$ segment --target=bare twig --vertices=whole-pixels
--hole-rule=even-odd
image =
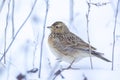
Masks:
[[[38,68],[34,68],[32,69],[27,71],[27,73],[36,73],[38,70]]]
[[[14,10],[15,2],[16,1],[12,0],[13,4],[12,2],[12,39],[14,39]]]
[[[3,0],[1,3],[0,8],[0,14],[2,10],[5,2],[7,0]]]
[[[63,68],[58,70],[55,72],[53,77],[52,80],[56,79],[56,78],[59,74],[60,76],[62,72],[66,70],[72,69],[73,70],[79,70],[79,68],[73,68],[71,67],[74,62],[74,60],[67,68]],[[63,76],[63,78],[64,78],[64,77]]]
[[[64,78],[64,75],[63,77],[61,73],[63,72],[63,71],[71,69],[76,70],[81,69],[79,68],[73,68],[71,67],[73,64],[75,60],[73,60],[71,64],[66,68],[61,68],[55,72],[51,73],[54,75],[52,75],[47,79],[49,80],[53,80],[59,75],[61,75],[62,78]]]
[[[32,65],[32,69],[28,70],[27,73],[34,73],[38,72],[38,68],[35,68],[35,56],[38,44],[39,34],[37,35],[37,39],[36,39],[34,48],[33,53],[33,58]]]
[[[83,75],[84,79],[82,80],[88,80],[86,76],[85,75],[84,73]]]
[[[52,69],[48,78],[48,80],[51,80],[54,74],[54,73],[58,67],[61,61],[59,60],[57,60],[57,61]],[[51,68],[51,65],[50,66]]]
[[[30,17],[33,11],[36,4],[37,0],[35,0],[33,5],[30,11],[30,12],[20,27],[16,33],[13,39],[10,43],[6,50],[5,50],[3,55],[0,59],[0,63],[4,57],[11,47],[16,38],[18,34],[21,30]]]
[[[91,54],[91,48],[90,44],[89,31],[89,18],[91,6],[91,4],[90,6],[91,0],[88,1],[90,2],[87,2],[88,6],[88,11],[86,15],[87,23],[87,34],[89,46],[89,53],[90,57],[91,69],[93,69],[92,59]]]
[[[53,80],[55,80],[57,76],[61,74],[63,71],[68,70],[71,68],[69,67],[61,69],[60,69],[54,73],[54,75],[52,79]]]
[[[33,68],[34,68],[35,56],[38,44],[39,34],[37,36],[37,40],[36,40],[34,49],[33,54]]]
[[[44,23],[43,29],[43,33],[41,42],[40,51],[40,57],[39,70],[38,76],[40,79],[41,75],[41,71],[42,59],[43,48],[43,44],[45,35],[45,29],[47,18],[48,12],[49,8],[48,10],[49,6],[49,0],[45,0],[46,4],[46,11]]]
[[[8,5],[8,10],[6,19],[6,23],[4,35],[4,54],[6,50],[7,40],[7,30],[9,21],[8,23],[8,21],[10,10],[10,4],[11,0],[9,0]],[[7,55],[4,55],[4,63],[6,63],[6,59],[5,56]]]
[[[74,0],[70,0],[70,24],[72,24],[74,17],[73,19],[74,14],[73,11],[74,13],[73,3],[74,5]]]
[[[116,26],[117,22],[118,12],[119,8],[118,10],[119,6],[120,0],[118,0],[117,5],[117,6],[115,14],[115,19],[114,24],[113,37],[113,42],[112,55],[112,71],[114,68],[114,55],[115,45],[115,41],[116,37],[115,39],[116,33],[116,28],[117,24]]]
[[[103,6],[109,4],[111,2],[106,2],[104,3],[89,3],[96,6]]]

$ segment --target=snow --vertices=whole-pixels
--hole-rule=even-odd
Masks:
[[[41,41],[43,33],[42,34],[43,29],[45,10],[46,5],[44,0],[38,0],[36,5],[31,16],[19,33],[16,38],[14,42],[8,52],[6,58],[6,64],[3,63],[3,60],[0,64],[0,80],[16,80],[16,78],[20,73],[24,75],[25,75],[27,80],[46,80],[49,75],[50,72],[54,66],[56,61],[56,57],[52,54],[48,47],[47,42],[47,38],[50,32],[46,27],[45,30],[45,37],[43,47],[42,46],[43,52],[42,69],[41,74],[41,78],[38,78],[38,72],[34,73],[27,73],[27,71],[32,69],[35,68],[39,68],[40,53],[40,49]],[[108,58],[108,59],[112,60],[112,53],[113,39],[114,17],[116,6],[116,0],[115,1],[109,0],[111,1],[105,0],[94,0],[94,1],[91,2],[96,3],[98,2],[102,3],[109,2],[111,2],[107,4],[102,6],[98,6],[92,5],[91,8],[89,19],[89,32],[91,45],[92,45],[97,48],[97,51],[104,53],[104,57]],[[116,31],[116,40],[115,49],[114,64],[114,68],[113,72],[111,69],[112,65],[112,63],[105,62],[97,58],[92,58],[93,64],[93,69],[90,69],[90,59],[86,58],[73,65],[73,66],[78,68],[79,66],[80,70],[66,70],[62,72],[63,77],[64,75],[64,80],[84,80],[85,76],[88,80],[120,80],[119,76],[120,72],[120,56],[119,52],[120,48],[120,34],[119,19],[118,17],[118,21]],[[71,0],[50,0],[49,4],[49,8],[47,20],[46,25],[47,26],[51,25],[53,22],[58,21],[62,21],[67,24],[70,30],[87,42],[87,37],[86,16],[88,7],[86,1],[87,0],[74,0],[74,20],[72,24],[69,23],[70,19],[69,8],[69,1]],[[34,0],[15,0],[15,18],[14,16],[15,24],[15,34],[29,13]],[[8,1],[7,0],[0,14],[0,46],[0,57],[1,57],[4,50],[4,31],[6,23],[5,22],[7,11],[7,2],[10,2]],[[11,40],[12,31],[11,20],[11,14],[9,17],[9,24],[7,32],[7,48]],[[70,64],[63,62],[59,65],[62,65],[62,67],[66,67]],[[62,80],[61,76],[59,76],[54,80]],[[36,53],[34,54],[35,49],[36,49]],[[35,48],[36,44],[38,46]]]

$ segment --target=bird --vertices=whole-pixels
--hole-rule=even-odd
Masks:
[[[90,57],[90,53],[89,53],[91,50],[91,56],[94,57],[94,56],[99,58],[107,62],[111,62],[111,61],[104,57],[103,58],[103,53],[99,52],[97,52],[95,47],[92,46],[88,43],[83,40],[75,34],[70,31],[65,23],[61,21],[57,21],[55,22],[50,26],[46,27],[49,28],[51,32],[49,36],[48,37],[48,44],[52,53],[56,56],[56,58],[62,61],[64,61],[68,63],[77,62],[82,59],[88,57]]]

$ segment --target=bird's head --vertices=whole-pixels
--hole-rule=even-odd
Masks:
[[[50,26],[46,28],[50,28],[51,32],[56,33],[65,33],[69,32],[69,30],[66,25],[62,22],[60,21],[58,21],[54,23]]]

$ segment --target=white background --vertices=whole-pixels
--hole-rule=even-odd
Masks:
[[[41,78],[38,78],[38,72],[36,73],[32,73],[28,74],[27,71],[33,68],[39,68],[40,55],[41,47],[40,49],[43,33],[43,29],[45,17],[46,4],[45,1],[47,0],[38,0],[32,13],[30,17],[24,26],[18,34],[15,40],[7,53],[6,60],[6,64],[3,63],[3,60],[0,64],[0,80],[16,80],[16,75],[17,77],[20,73],[24,75],[25,75],[27,80],[46,80],[51,70],[49,63],[50,63],[52,67],[54,67],[56,59],[49,49],[47,43],[47,39],[50,32],[46,27],[49,26],[56,21],[62,21],[69,27],[70,31],[74,33],[80,37],[87,42],[88,41],[86,20],[86,16],[88,9],[87,1],[85,0],[74,0],[74,12],[73,17],[74,19],[72,23],[68,23],[70,22],[70,6],[69,4],[70,0],[51,0],[49,1],[49,5],[47,19],[45,27],[45,36],[43,46],[42,48],[43,52],[42,69],[41,74]],[[116,11],[117,0],[91,0],[92,3],[108,3],[105,5],[99,6],[91,5],[89,19],[89,30],[90,44],[97,48],[97,51],[100,52],[104,53],[104,57],[108,58],[108,59],[112,60],[113,35],[115,15]],[[114,68],[113,72],[111,69],[112,65],[112,63],[105,62],[97,58],[92,58],[93,62],[93,70],[90,69],[90,63],[89,58],[86,58],[82,60],[75,64],[73,64],[81,69],[79,70],[71,70],[63,71],[62,75],[66,78],[63,80],[84,80],[84,76],[86,76],[88,80],[120,80],[119,76],[120,72],[120,62],[119,64],[120,58],[120,53],[119,55],[120,49],[120,23],[119,16],[120,18],[120,13],[118,13],[118,17],[116,30],[115,39],[116,44],[115,45]],[[26,18],[30,11],[33,4],[34,0],[15,0],[14,14],[14,18],[15,34],[19,28]],[[1,11],[0,12],[0,45],[0,55],[1,57],[4,51],[4,40],[5,42],[4,36],[5,38],[4,32],[5,34],[6,19],[8,8],[8,4],[9,0],[6,0],[4,5]],[[12,39],[11,34],[12,36],[12,25],[11,20],[12,16],[11,12],[12,8],[12,1],[14,0],[11,0],[10,15],[9,13],[8,23],[6,44],[7,48]],[[61,76],[57,76],[56,80],[62,80]],[[68,65],[68,64],[63,62],[61,65],[63,66]],[[37,45],[36,50],[35,56],[34,57],[35,45]],[[34,65],[33,67],[33,58],[35,58]],[[0,5],[1,6],[2,5],[1,0]]]

